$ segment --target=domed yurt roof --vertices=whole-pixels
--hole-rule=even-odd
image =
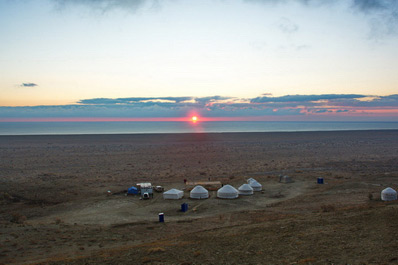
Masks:
[[[239,193],[237,189],[230,185],[225,185],[217,191],[217,196],[218,198],[233,199],[238,197],[239,195]]]
[[[209,197],[208,191],[202,186],[198,185],[191,190],[190,194],[190,198],[199,199],[205,199]]]
[[[171,189],[163,193],[163,198],[166,199],[181,199],[183,197],[184,193],[183,191],[176,189]]]
[[[248,180],[247,178],[247,183],[251,184],[250,183],[250,182],[255,181],[257,181],[253,178],[249,178]]]
[[[389,187],[385,189],[381,192],[381,199],[384,201],[388,201],[397,200],[397,192],[393,189]]]
[[[253,188],[248,184],[244,184],[242,185],[238,188],[239,192],[239,194],[244,195],[252,195],[253,193]]]
[[[262,185],[258,182],[255,180],[254,180],[249,183],[251,187],[252,187],[254,191],[261,191],[262,189]]]

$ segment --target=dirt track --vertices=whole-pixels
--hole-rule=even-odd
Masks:
[[[285,133],[174,135],[41,136],[0,137],[0,191],[2,195],[0,218],[0,262],[11,263],[59,262],[64,263],[134,263],[204,264],[237,263],[285,263],[350,264],[371,263],[377,264],[398,262],[398,229],[396,220],[398,216],[398,204],[378,202],[379,192],[388,185],[398,190],[398,131],[364,131],[358,132]],[[107,190],[120,191],[135,183],[147,180],[171,188],[183,188],[183,179],[195,180],[212,179],[239,186],[249,177],[254,177],[263,184],[264,192],[230,201],[217,199],[214,191],[209,200],[199,201],[187,199],[188,191],[182,201],[165,201],[156,193],[154,200],[142,201],[134,197],[119,195],[107,196]],[[296,181],[290,184],[278,183],[278,174],[288,174]],[[187,213],[178,212],[181,202],[188,202],[191,208]],[[159,212],[165,212],[166,224],[159,224],[156,217]],[[316,185],[316,177],[325,177],[326,185]]]

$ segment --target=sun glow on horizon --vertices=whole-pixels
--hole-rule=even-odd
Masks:
[[[198,121],[198,117],[196,116],[192,116],[191,119],[193,123],[196,123]]]

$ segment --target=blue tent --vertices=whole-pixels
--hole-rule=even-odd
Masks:
[[[136,194],[139,194],[139,192],[138,188],[137,188],[133,186],[129,188],[127,192],[127,194],[131,195],[134,194],[132,195]]]

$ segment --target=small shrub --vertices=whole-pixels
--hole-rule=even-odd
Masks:
[[[307,259],[302,259],[298,261],[298,264],[303,264],[312,263],[316,261],[316,259],[314,258],[305,258]]]
[[[8,200],[12,200],[12,196],[6,192],[4,192],[1,197],[1,199]]]
[[[148,254],[159,253],[161,253],[167,251],[163,248],[159,247],[153,247],[155,248],[151,248],[147,250]]]
[[[281,198],[286,197],[282,194],[281,194],[280,190],[278,193],[272,194],[268,197],[271,198]]]
[[[322,212],[331,212],[335,211],[335,206],[330,204],[328,205],[322,205],[321,208]]]
[[[373,200],[373,195],[374,194],[370,193],[368,195],[369,200]]]
[[[153,258],[154,257],[144,257],[141,259],[142,263],[142,264],[151,263],[157,262],[161,262],[161,260]]]
[[[23,215],[19,213],[12,213],[11,215],[11,219],[10,221],[14,223],[21,224],[22,224],[27,220],[26,216]]]

